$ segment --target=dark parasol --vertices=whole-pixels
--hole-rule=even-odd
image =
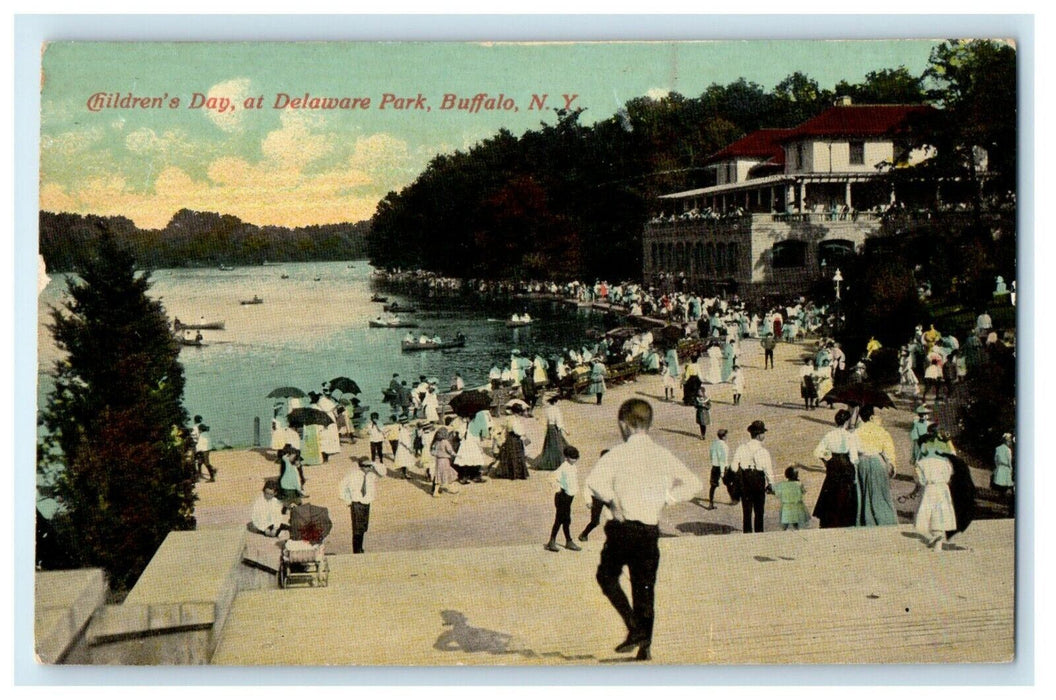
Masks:
[[[953,472],[949,482],[949,486],[955,514],[957,527],[954,531],[947,532],[948,539],[958,532],[965,531],[974,518],[975,510],[976,489],[967,463],[957,455],[946,453],[939,453],[950,462]]]
[[[292,508],[290,512],[290,539],[307,541],[314,545],[320,544],[329,534],[332,529],[332,523],[327,508],[310,504],[302,504]]]
[[[360,388],[356,382],[348,377],[341,376],[330,380],[329,387],[331,391],[340,391],[343,393],[359,394],[361,392]]]
[[[295,387],[289,386],[275,388],[267,396],[267,398],[303,398],[307,396],[305,392]]]
[[[298,428],[308,425],[316,425],[325,426],[330,425],[333,421],[327,413],[318,409],[309,407],[294,408],[288,415],[287,418],[289,425],[294,428]]]
[[[849,383],[828,392],[821,400],[827,403],[840,403],[859,407],[869,405],[878,408],[894,408],[894,403],[887,393],[873,385],[866,383]]]
[[[451,398],[449,405],[451,409],[456,415],[467,418],[473,418],[479,411],[490,409],[492,400],[488,393],[478,390],[467,390]]]

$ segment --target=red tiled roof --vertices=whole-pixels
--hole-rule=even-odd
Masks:
[[[935,109],[925,105],[852,105],[831,107],[815,117],[803,123],[782,137],[783,142],[818,136],[882,136],[890,133],[911,115],[926,113]]]
[[[732,143],[710,156],[705,163],[711,163],[739,158],[757,158],[767,160],[773,160],[779,164],[784,164],[784,151],[780,144],[784,137],[792,133],[793,129],[762,129],[751,133]]]

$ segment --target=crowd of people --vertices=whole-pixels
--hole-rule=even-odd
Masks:
[[[357,405],[336,399],[329,387],[275,404],[271,446],[280,468],[253,506],[251,530],[272,537],[283,533],[282,509],[306,497],[304,467],[324,463],[360,434],[369,442],[370,457],[357,457],[338,494],[351,510],[354,552],[362,552],[372,503],[382,477],[416,480],[434,498],[489,479],[528,479],[533,470],[549,472],[555,514],[545,549],[574,551],[582,549],[572,537],[572,503],[580,495],[590,508],[590,519],[577,540],[584,543],[609,513],[598,583],[626,624],[629,635],[616,651],[638,650],[640,659],[650,657],[652,589],[660,557],[654,546],[660,512],[664,505],[697,497],[714,510],[716,490],[725,488],[731,505],[740,505],[743,533],[763,532],[767,497],[776,499],[782,529],[808,528],[815,519],[821,528],[890,526],[900,519],[891,485],[898,468],[896,440],[908,439],[917,489],[897,500],[911,507],[916,500],[915,528],[926,545],[941,552],[942,542],[966,526],[973,489],[967,467],[926,401],[948,400],[955,385],[1015,339],[999,336],[984,309],[963,341],[923,323],[899,351],[899,394],[914,403],[917,418],[907,436],[891,434],[872,405],[850,405],[837,411],[812,453],[826,472],[811,511],[797,465],[778,470],[766,445],[767,427],[762,419],[751,420],[731,446],[728,421],[714,410],[710,392],[720,385],[732,389],[732,404],[739,405],[746,390],[741,344],[759,342],[765,371],[772,371],[778,342],[798,342],[805,355],[798,379],[803,410],[816,410],[833,389],[867,381],[867,363],[882,345],[871,337],[859,362],[850,359],[833,336],[830,310],[801,298],[784,305],[755,309],[740,301],[679,291],[666,293],[634,283],[490,283],[411,275],[439,292],[479,283],[476,293],[547,294],[572,301],[607,304],[630,315],[650,314],[679,329],[677,335],[643,330],[607,334],[551,352],[510,350],[509,358],[492,364],[483,390],[496,400],[469,413],[451,409],[451,398],[467,389],[460,373],[442,388],[436,377],[409,381],[394,373],[385,394],[387,420],[377,411],[357,426]],[[586,470],[560,408],[565,386],[581,386],[595,404],[603,404],[609,368],[623,362],[659,376],[664,400],[691,408],[708,479],[706,500],[703,483],[677,458],[647,437],[654,411],[647,400],[631,399],[620,406],[618,423],[624,442],[605,452]],[[1008,499],[1009,514],[1014,514],[1014,435],[1006,434],[994,451],[992,489]],[[330,416],[330,423],[292,425],[287,417],[304,405]],[[208,456],[208,429],[196,415],[194,440],[206,446],[198,462],[215,478]],[[527,458],[531,420],[542,422],[543,444],[536,458]],[[630,569],[633,602],[629,602],[617,582],[623,567]],[[721,426],[710,439],[710,426]]]

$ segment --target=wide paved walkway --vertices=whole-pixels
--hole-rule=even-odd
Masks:
[[[905,663],[1011,661],[1014,653],[1014,522],[1010,520],[977,521],[942,552],[927,550],[908,525],[880,528],[662,538],[652,664]],[[238,595],[212,662],[216,664],[473,665],[604,664],[630,660],[611,651],[625,634],[619,620],[597,588],[593,577],[604,533],[598,532],[581,552],[549,553],[538,544],[331,556],[330,587],[248,591]]]

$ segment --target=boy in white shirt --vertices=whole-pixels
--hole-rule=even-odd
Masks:
[[[549,540],[545,547],[548,551],[559,552],[556,540],[559,529],[563,530],[566,542],[565,547],[570,550],[579,551],[583,549],[573,541],[570,531],[571,517],[571,505],[578,488],[578,472],[576,466],[579,456],[579,451],[574,446],[566,445],[564,449],[565,460],[551,475],[550,480],[556,491],[554,499],[556,513]]]

